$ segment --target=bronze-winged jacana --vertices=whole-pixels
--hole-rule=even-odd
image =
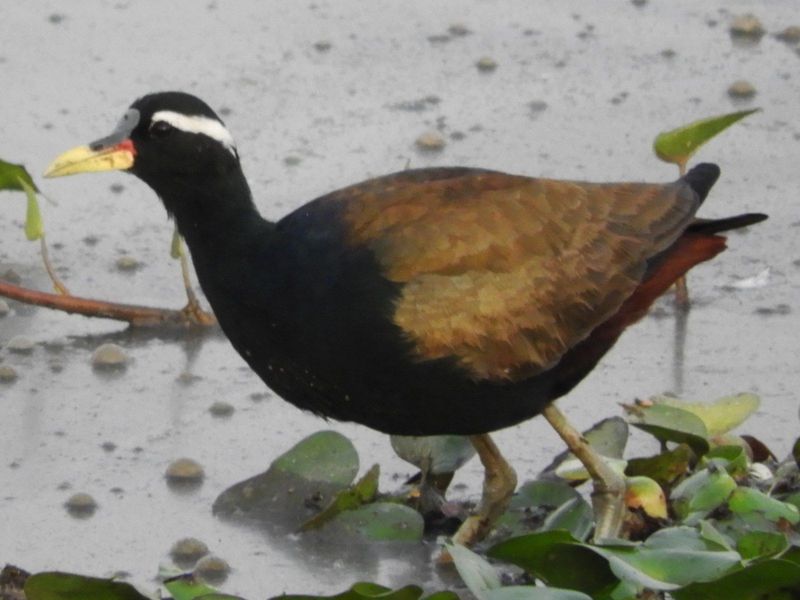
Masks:
[[[455,539],[468,544],[485,535],[512,495],[517,478],[487,434],[543,413],[586,465],[595,482],[596,537],[616,536],[622,513],[619,499],[625,485],[566,423],[551,402],[568,392],[592,370],[626,327],[643,317],[652,302],[692,267],[726,248],[721,232],[762,221],[765,215],[746,214],[719,220],[700,220],[694,216],[720,172],[714,164],[700,164],[679,180],[665,184],[617,183],[600,184],[538,179],[473,168],[430,168],[409,170],[365,181],[312,200],[274,224],[262,218],[255,208],[233,139],[218,116],[202,100],[180,92],[147,95],[134,102],[111,136],[64,153],[48,168],[47,176],[120,169],[138,176],[158,194],[189,246],[201,286],[230,342],[268,386],[290,403],[323,416],[360,423],[386,433],[410,435],[469,434],[486,469],[483,500],[476,514],[465,522]]]

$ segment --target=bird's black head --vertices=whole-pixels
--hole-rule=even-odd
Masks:
[[[85,146],[78,147],[59,156],[48,169],[45,175],[51,177],[87,172],[121,170],[132,173],[147,183],[167,202],[175,190],[183,193],[207,187],[211,179],[240,174],[239,158],[233,139],[222,121],[206,103],[192,95],[180,92],[163,92],[147,95],[135,101],[125,113],[114,131],[108,136]]]

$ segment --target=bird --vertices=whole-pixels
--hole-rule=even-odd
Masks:
[[[132,103],[110,136],[60,154],[46,171],[46,178],[116,169],[135,175],[156,193],[187,243],[201,287],[230,343],[268,386],[287,402],[323,417],[358,423],[387,434],[419,436],[454,434],[469,436],[485,469],[481,502],[453,538],[468,546],[486,537],[516,488],[516,475],[489,434],[543,414],[586,466],[594,481],[595,538],[617,537],[622,519],[624,482],[583,440],[553,403],[589,374],[626,328],[643,317],[653,302],[692,267],[717,255],[727,247],[723,232],[761,222],[765,214],[747,213],[716,220],[695,216],[721,171],[715,164],[699,163],[680,179],[666,183],[596,183],[538,178],[470,167],[413,168],[370,179],[320,196],[273,222],[262,217],[255,205],[232,134],[208,104],[193,95],[176,91],[147,94]]]

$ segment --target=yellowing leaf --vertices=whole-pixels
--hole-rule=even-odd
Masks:
[[[760,398],[754,394],[744,393],[742,394],[723,397],[711,402],[689,402],[672,397],[662,396],[651,398],[654,403],[684,410],[692,413],[702,420],[708,431],[709,436],[713,437],[727,432],[737,427],[760,407]]]

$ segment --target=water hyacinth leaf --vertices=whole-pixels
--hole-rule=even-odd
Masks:
[[[731,511],[736,514],[743,516],[749,513],[758,513],[774,523],[782,519],[795,526],[800,520],[800,512],[796,506],[773,498],[755,488],[738,488],[731,494],[728,504]]]
[[[333,431],[319,431],[308,436],[274,461],[270,467],[286,472],[290,472],[310,481],[321,481],[343,485],[348,485],[353,479],[358,471],[359,461],[357,453],[351,441],[340,433]]]
[[[594,527],[594,520],[592,508],[589,505],[582,497],[577,497],[564,503],[549,514],[545,519],[541,527],[542,531],[562,530],[567,531],[573,535],[577,540],[585,540]]]
[[[680,165],[685,165],[698,148],[734,123],[755,112],[760,109],[750,109],[699,120],[678,128],[658,134],[654,142],[654,150],[657,156],[662,160]]]
[[[652,534],[644,544],[644,547],[651,549],[688,549],[700,551],[730,551],[731,547],[727,543],[720,544],[718,540],[709,540],[701,531],[694,527],[682,526],[675,526],[662,529]]]
[[[74,600],[82,598],[90,598],[94,600],[150,600],[129,584],[112,580],[59,572],[45,572],[32,575],[26,580],[24,588],[26,600]]]
[[[514,536],[518,536],[535,530],[542,526],[547,514],[555,510],[566,503],[582,499],[579,492],[562,480],[536,480],[527,483],[520,487],[512,498],[509,507],[496,523],[497,528],[507,532]]]
[[[481,600],[591,600],[591,597],[578,591],[548,587],[520,586],[508,586],[488,591]]]
[[[453,435],[425,436],[405,436],[391,435],[390,442],[396,454],[405,461],[421,469],[424,473],[437,474],[454,472],[471,459],[476,452],[468,437]]]
[[[775,532],[755,531],[751,531],[746,533],[739,538],[737,544],[737,550],[741,555],[744,560],[749,560],[765,558],[774,556],[786,550],[789,546],[789,542],[784,534]]]
[[[650,478],[663,486],[668,487],[688,472],[690,465],[695,461],[695,454],[687,444],[679,444],[672,449],[651,457],[630,459],[626,468],[626,475],[633,477],[642,476]]]
[[[745,476],[748,471],[748,458],[744,447],[737,445],[727,445],[716,447],[712,449],[703,457],[703,461],[707,464],[712,464],[718,469],[723,469],[728,472],[731,476],[736,477]]]
[[[404,505],[386,502],[379,502],[362,506],[354,510],[349,510],[341,513],[331,520],[326,528],[326,532],[335,537],[354,537],[370,541],[421,541],[424,530],[424,522],[422,516],[416,511]]]
[[[502,587],[500,577],[494,567],[482,557],[462,545],[456,544],[446,544],[445,548],[449,553],[459,574],[467,587],[478,600],[488,600],[487,592]]]
[[[672,492],[671,497],[673,509],[678,517],[688,524],[697,522],[710,512],[725,502],[736,488],[736,481],[725,471],[704,469],[697,472],[680,483]]]
[[[42,218],[35,189],[22,179],[19,180],[21,186],[25,192],[27,199],[25,230],[26,238],[30,241],[40,240],[43,235],[44,231]]]
[[[555,470],[555,474],[559,477],[568,481],[584,481],[590,479],[590,475],[581,461],[575,457],[571,457],[561,462]],[[612,470],[620,475],[623,475],[627,466],[627,461],[623,459],[616,459],[604,457],[605,462]]]
[[[556,530],[530,534],[510,539],[493,546],[488,552],[488,556],[514,564],[522,568],[535,577],[552,587],[576,590],[593,595],[615,584],[617,579],[609,567],[608,561],[593,550],[589,545],[583,544],[566,531]]]
[[[622,459],[629,435],[627,422],[622,417],[611,417],[600,421],[581,434],[598,454],[611,459]],[[569,461],[573,462],[578,459],[570,452],[566,451],[556,456],[546,468],[542,470],[542,475],[556,472],[563,463]]]
[[[800,565],[786,560],[773,559],[751,564],[739,570],[734,571],[712,582],[693,584],[670,593],[676,600],[752,600],[756,598],[763,600],[790,600],[800,585]]]
[[[611,570],[619,578],[650,589],[668,591],[696,582],[713,581],[740,564],[741,558],[738,553],[731,551],[709,550],[692,546],[672,545],[691,538],[684,527],[678,532],[667,534],[660,540],[648,540],[638,548],[627,547],[593,546],[592,549],[608,559]]]
[[[24,184],[36,192],[39,191],[32,178],[23,165],[11,163],[0,159],[0,191],[25,191]]]
[[[174,600],[193,600],[196,598],[203,597],[216,592],[216,590],[199,580],[191,573],[187,573],[168,578],[162,583],[170,593]]]
[[[627,507],[631,509],[641,509],[650,517],[657,519],[665,519],[668,517],[667,508],[667,501],[663,490],[657,482],[649,477],[638,476],[628,478],[626,482],[625,502]]]
[[[710,521],[702,520],[699,525],[699,534],[701,538],[711,545],[710,549],[717,548],[727,550],[733,550],[733,541],[717,529]]]
[[[800,467],[800,438],[798,438],[793,445],[792,450],[792,456],[797,466]]]
[[[662,404],[654,404],[651,406],[637,407],[631,416],[631,424],[651,434],[663,443],[667,442],[684,443],[691,447],[697,456],[703,456],[709,449],[708,432],[702,420],[694,414],[683,409]]]
[[[702,420],[707,430],[707,435],[712,437],[726,433],[737,427],[753,414],[760,407],[760,397],[751,393],[743,393],[719,398],[711,402],[691,402],[668,396],[658,396],[651,399],[655,403],[681,409],[692,413]]]
[[[214,502],[213,511],[215,515],[261,520],[294,529],[331,501],[335,494],[350,484],[358,472],[359,462],[357,453],[351,442],[339,433],[331,431],[319,431],[302,440],[272,463],[267,471],[232,486],[223,492]]]
[[[330,596],[296,595],[292,594],[276,596],[270,600],[398,600],[419,600],[424,592],[419,586],[411,585],[395,590],[369,582],[358,582],[344,592]],[[430,596],[428,600],[457,600],[457,596],[449,592],[440,592]]]
[[[380,473],[379,465],[375,464],[366,474],[350,487],[339,492],[323,510],[303,523],[299,528],[300,532],[316,529],[322,526],[342,512],[348,510],[353,510],[373,500],[377,496]]]

